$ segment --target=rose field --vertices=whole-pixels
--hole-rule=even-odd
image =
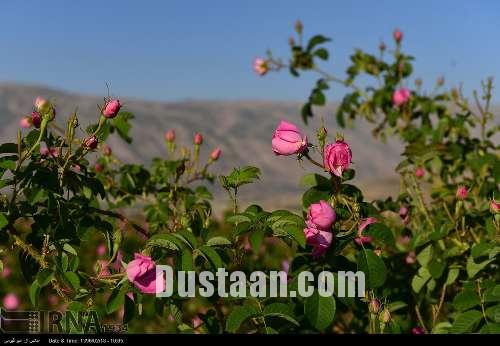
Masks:
[[[301,174],[300,193],[286,200],[297,208],[269,208],[267,204],[246,197],[266,173],[252,163],[253,148],[241,138],[238,147],[211,144],[210,134],[192,126],[188,138],[171,122],[161,130],[165,136],[151,139],[162,148],[162,154],[145,163],[122,159],[115,148],[140,146],[144,138],[132,135],[139,121],[128,107],[126,97],[116,96],[113,85],[95,108],[91,125],[81,120],[77,103],[72,113],[61,112],[57,98],[45,94],[22,106],[24,111],[16,117],[16,128],[0,146],[0,303],[5,311],[58,311],[62,317],[59,326],[65,326],[72,313],[93,311],[101,323],[127,327],[125,333],[237,334],[423,334],[500,333],[500,198],[499,121],[492,102],[495,89],[494,79],[477,80],[477,91],[466,92],[460,86],[447,88],[443,77],[425,85],[414,73],[415,58],[405,52],[406,32],[397,28],[373,49],[350,51],[348,67],[341,74],[330,72],[335,44],[328,36],[311,34],[307,23],[295,22],[284,55],[267,50],[246,67],[263,86],[277,74],[290,74],[291,82],[312,81],[298,113],[282,113],[273,132],[264,133],[273,162],[292,174]],[[312,272],[311,285],[320,285],[323,273],[364,272],[364,296],[342,296],[335,287],[330,296],[315,292],[307,296],[273,297],[266,288],[260,296],[181,295],[177,279],[170,281],[157,269],[167,264],[176,272],[241,272],[250,277],[252,272],[284,271],[288,291],[299,289],[301,273]],[[348,128],[356,128],[361,121],[368,123],[374,142],[399,141],[401,151],[391,158],[399,163],[390,168],[398,179],[390,185],[397,193],[369,200],[369,189],[357,185],[356,174],[371,175],[363,168],[360,150],[355,150]],[[343,90],[334,113],[328,112],[335,125],[312,126],[330,101],[332,88]],[[220,172],[216,168],[229,150],[245,153],[249,160],[243,165],[230,163],[231,169]],[[73,322],[59,333],[88,333]],[[214,193],[223,196],[222,212],[215,212]],[[159,286],[174,289],[170,297],[160,296]],[[238,288],[247,293],[256,288],[249,283]],[[262,192],[268,195],[280,193],[278,188]],[[227,137],[239,135],[228,131]]]

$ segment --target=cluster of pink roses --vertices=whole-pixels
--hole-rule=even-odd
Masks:
[[[311,204],[309,208],[304,232],[307,244],[313,246],[313,251],[312,253],[313,257],[318,257],[324,254],[331,245],[333,241],[333,233],[331,232],[331,228],[336,218],[336,214],[333,208],[325,201],[321,200],[319,203]]]
[[[308,145],[307,136],[303,135],[299,128],[294,124],[282,120],[274,132],[272,140],[272,147],[275,154],[287,156],[297,154],[307,154]],[[343,172],[348,168],[352,161],[352,153],[348,144],[345,141],[337,139],[335,143],[332,143],[325,146],[323,154],[323,164],[325,169],[336,176],[341,177]]]

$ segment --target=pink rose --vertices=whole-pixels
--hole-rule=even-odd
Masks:
[[[330,230],[333,223],[335,222],[336,216],[335,210],[324,200],[320,200],[319,203],[311,204],[309,208],[306,223],[309,228],[316,228],[322,230]]]
[[[204,323],[202,319],[197,315],[193,317],[192,320],[193,329],[197,329],[198,328]]]
[[[398,239],[398,243],[405,246],[409,244],[411,240],[411,238],[407,235],[403,236],[399,236]]]
[[[98,173],[102,172],[103,170],[103,166],[101,164],[97,163],[96,163],[94,167],[95,171]]]
[[[398,43],[401,42],[402,38],[403,38],[403,34],[402,33],[399,29],[400,28],[396,28],[393,33],[394,40]]]
[[[304,232],[307,244],[313,246],[313,250],[312,255],[314,257],[318,257],[324,254],[331,245],[333,241],[333,235],[331,232],[319,230],[318,229],[309,227],[309,228],[304,229]]]
[[[34,105],[37,110],[41,109],[47,102],[45,99],[39,96],[39,97],[36,98],[34,102]]]
[[[415,171],[415,175],[417,178],[421,178],[425,175],[425,171],[424,168],[420,167],[417,167]]]
[[[36,128],[40,128],[41,124],[41,117],[39,113],[34,111],[34,112],[31,113],[31,122],[35,127]]]
[[[53,147],[49,149],[49,154],[54,158],[55,158],[59,157],[60,153],[60,149],[55,147]]]
[[[461,200],[462,200],[466,199],[468,195],[468,191],[467,187],[462,185],[463,186],[459,186],[456,193],[456,197]]]
[[[307,137],[302,135],[301,131],[294,124],[281,120],[273,135],[272,142],[272,148],[276,155],[291,155],[301,153],[307,148]]]
[[[115,118],[118,113],[121,107],[120,101],[116,99],[115,100],[111,100],[106,103],[104,108],[103,111],[103,115],[107,118]]]
[[[13,310],[17,309],[20,303],[19,299],[17,295],[12,293],[9,293],[4,297],[3,302],[5,309],[9,310]]]
[[[95,135],[90,137],[86,139],[85,138],[84,144],[88,149],[92,150],[96,148],[97,148],[98,142],[98,140],[96,136]]]
[[[336,143],[330,144],[325,147],[324,152],[324,165],[327,170],[337,176],[341,178],[343,172],[347,169],[352,161],[352,153],[350,148],[348,144],[342,140],[337,140]]]
[[[32,126],[31,119],[28,117],[22,117],[20,121],[19,122],[19,126],[22,128],[26,129],[31,127]]]
[[[358,234],[356,238],[354,240],[357,244],[361,246],[362,245],[371,243],[373,241],[373,237],[371,236],[364,236],[363,233],[364,229],[369,225],[378,222],[376,218],[372,217],[368,217],[368,218],[362,220],[358,228]]]
[[[253,63],[253,69],[258,75],[263,76],[268,72],[269,68],[267,63],[264,59],[260,58],[256,58]]]
[[[402,87],[395,91],[394,91],[392,99],[393,104],[395,107],[399,107],[404,104],[407,103],[410,98],[411,94],[410,90],[406,88]]]
[[[197,145],[201,145],[203,142],[203,135],[202,137],[201,133],[197,132],[196,134],[195,132],[194,139],[194,144]]]
[[[149,257],[143,255],[139,253],[135,253],[134,260],[130,261],[127,266],[127,276],[130,282],[134,284],[142,293],[153,294],[157,293],[156,287],[157,281],[160,281],[161,283],[160,287],[163,287],[164,281],[163,275],[160,272],[157,277],[156,269],[156,265],[154,261]]]
[[[73,165],[73,167],[74,171],[78,173],[81,172],[81,166],[77,164]]]
[[[43,157],[45,157],[49,155],[50,151],[46,146],[41,146],[40,149],[40,155]]]
[[[417,335],[425,334],[425,330],[422,327],[418,326],[413,328],[412,329],[412,334]]]
[[[165,139],[166,141],[171,143],[175,141],[176,135],[175,131],[172,128],[165,133]]]
[[[221,154],[221,149],[219,148],[215,148],[217,149],[214,149],[211,153],[210,157],[212,161],[217,161]]]

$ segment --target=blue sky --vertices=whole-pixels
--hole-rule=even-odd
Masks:
[[[399,26],[404,33],[404,50],[416,57],[416,75],[423,78],[425,87],[431,88],[438,76],[444,75],[448,86],[463,82],[466,92],[478,87],[479,81],[491,75],[500,77],[500,1],[427,1],[342,1],[214,0],[210,1],[176,0],[155,1],[101,0],[72,1],[0,0],[0,81],[18,81],[26,83],[42,84],[88,94],[102,95],[106,93],[105,83],[109,81],[114,95],[160,100],[209,99],[246,99],[303,100],[308,94],[314,78],[295,79],[284,73],[259,78],[251,70],[251,60],[271,47],[276,55],[286,56],[288,52],[287,40],[293,29],[293,24],[298,17],[304,22],[306,35],[323,33],[333,38],[330,61],[323,67],[342,77],[350,53],[357,47],[375,52],[381,39],[389,42],[394,28]],[[333,89],[330,99],[339,99],[341,90]]]

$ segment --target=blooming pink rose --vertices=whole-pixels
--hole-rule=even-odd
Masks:
[[[172,128],[165,133],[165,139],[166,141],[171,143],[175,141],[176,135],[175,131]]]
[[[118,113],[121,107],[120,101],[116,99],[115,100],[111,100],[105,104],[105,106],[103,110],[103,115],[107,118],[115,118]]]
[[[364,236],[363,233],[364,229],[369,225],[378,222],[376,218],[372,217],[368,217],[368,218],[362,220],[358,228],[358,234],[356,238],[354,240],[357,244],[361,246],[362,245],[371,243],[373,241],[373,237],[371,236]]]
[[[409,89],[402,87],[395,91],[394,91],[392,99],[393,104],[396,108],[408,102],[409,98],[410,100],[411,93]]]
[[[9,293],[4,297],[3,302],[5,309],[9,310],[13,310],[17,309],[20,303],[19,299],[17,295],[13,293]]]
[[[459,186],[456,193],[456,197],[461,200],[463,200],[467,198],[468,194],[468,190],[466,186]]]
[[[26,129],[31,127],[32,126],[31,119],[28,117],[22,117],[19,122],[19,126],[22,128]]]
[[[301,131],[294,124],[281,120],[273,135],[272,142],[272,148],[276,155],[291,155],[301,153],[307,148],[307,137],[302,135]]]
[[[394,40],[398,43],[402,41],[403,35],[399,28],[396,28],[393,33]]]
[[[253,63],[253,69],[258,75],[262,76],[266,74],[268,72],[269,68],[267,63],[264,59],[260,58],[256,58]]]
[[[95,135],[90,137],[86,139],[85,138],[84,144],[87,148],[92,150],[96,148],[97,148],[98,142],[98,140],[96,136]]]
[[[335,143],[327,145],[324,150],[324,164],[325,168],[336,176],[341,177],[343,172],[347,169],[352,161],[352,153],[350,148],[348,144],[342,140],[337,140]]]
[[[40,128],[41,124],[41,117],[39,113],[34,111],[34,112],[31,113],[31,122],[35,127],[36,128]]]
[[[196,134],[195,132],[194,139],[194,144],[197,145],[201,145],[203,142],[203,135],[202,137],[201,133],[197,132]]]
[[[415,175],[417,178],[421,178],[425,175],[425,171],[424,168],[420,167],[417,167],[415,171]]]
[[[492,199],[490,203],[490,209],[491,213],[495,214],[500,212],[500,203],[498,202],[494,199]]]
[[[134,284],[142,293],[152,294],[157,293],[156,286],[157,281],[161,281],[160,287],[163,287],[164,283],[164,279],[161,271],[157,277],[156,270],[156,265],[154,261],[149,257],[143,255],[139,253],[135,253],[134,260],[130,261],[127,266],[127,276],[130,282]]]
[[[309,228],[316,228],[322,230],[330,230],[333,223],[335,222],[336,216],[335,210],[324,200],[320,200],[319,203],[315,203],[310,205],[308,212],[306,223]]]
[[[314,257],[318,257],[324,254],[331,245],[333,241],[333,235],[331,232],[319,230],[319,229],[309,227],[304,229],[304,232],[307,244],[313,246],[313,250],[312,255]]]
[[[217,148],[212,151],[210,156],[211,160],[216,161],[217,161],[221,154],[221,149],[219,148]]]

